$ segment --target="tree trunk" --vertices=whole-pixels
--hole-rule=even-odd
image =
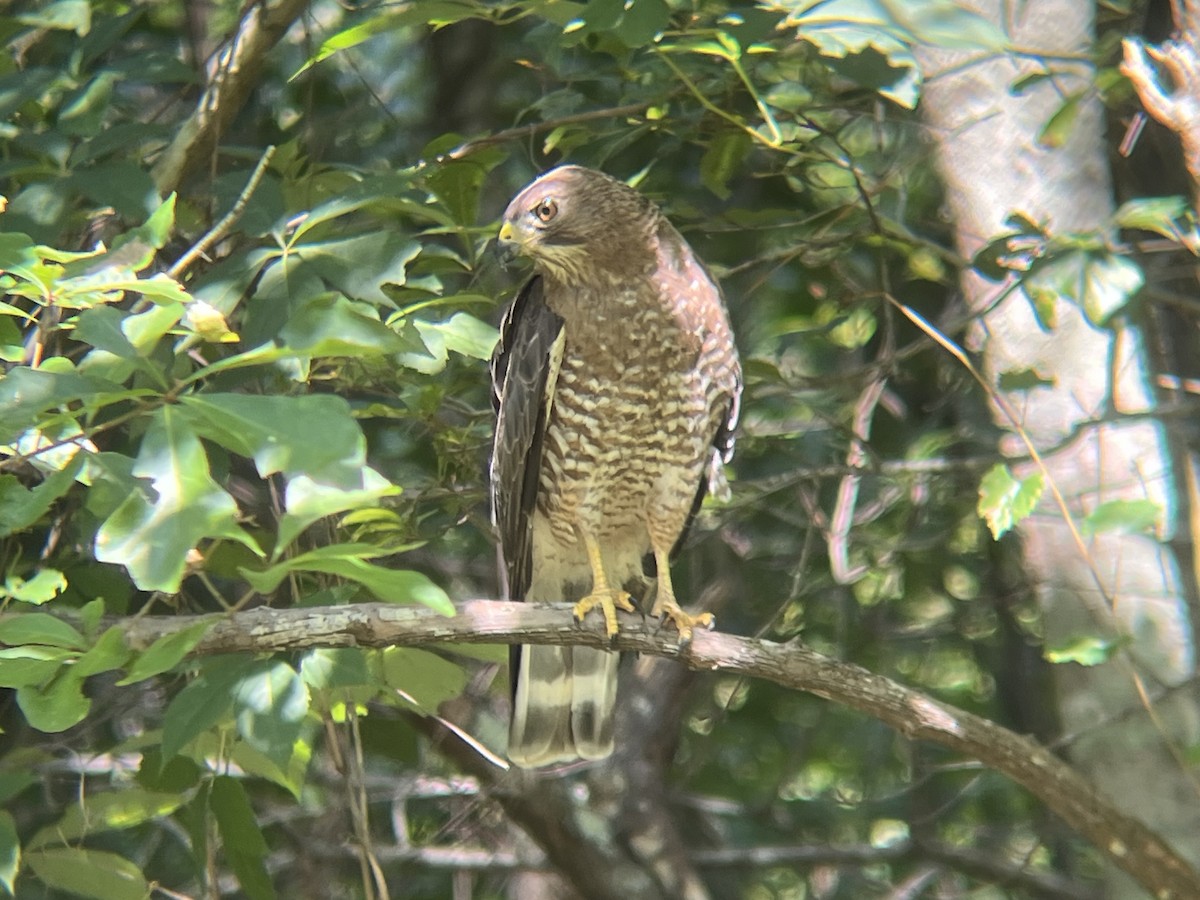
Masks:
[[[1070,744],[1070,755],[1117,804],[1159,830],[1186,858],[1200,863],[1200,800],[1195,772],[1187,772],[1179,749],[1194,745],[1200,732],[1200,708],[1195,691],[1177,691],[1150,706],[1145,696],[1189,678],[1194,670],[1192,635],[1178,565],[1165,543],[1175,525],[1170,461],[1161,426],[1145,418],[1093,424],[1111,413],[1137,414],[1152,406],[1140,336],[1131,328],[1097,329],[1072,304],[1058,300],[1057,325],[1047,332],[1038,325],[1028,297],[1018,289],[992,309],[999,288],[968,271],[962,283],[969,305],[981,315],[973,338],[988,380],[1019,418],[1014,423],[1000,405],[992,404],[995,421],[1014,434],[1004,443],[1013,456],[1025,453],[1014,432],[1022,428],[1045,457],[1048,478],[1059,488],[1076,522],[1106,500],[1149,498],[1163,509],[1158,535],[1101,533],[1081,544],[1048,490],[1037,510],[1019,526],[1025,563],[1041,606],[1047,647],[1064,646],[1083,636],[1112,636],[1127,643],[1102,665],[1061,664],[1055,667],[1057,697],[1066,733],[1081,736]],[[1037,137],[1067,96],[1090,86],[1091,70],[1085,62],[1051,62],[1055,76],[1017,95],[1009,89],[1017,78],[1043,69],[1043,63],[1022,57],[924,51],[919,57],[927,82],[921,106],[935,144],[962,255],[968,258],[1004,230],[1003,221],[1017,211],[1057,232],[1102,229],[1113,211],[1103,132],[1103,109],[1094,90],[1082,95],[1074,128],[1061,147],[1044,147]],[[992,0],[964,2],[1005,29],[1016,46],[1033,50],[1047,59],[1085,58],[1092,44],[1093,8],[1071,0],[1011,5]],[[1054,383],[1025,391],[1001,392],[997,381],[1004,372],[1032,370]],[[1113,875],[1112,897],[1145,896],[1126,879]],[[1022,476],[1034,470],[1031,463],[1017,469]]]

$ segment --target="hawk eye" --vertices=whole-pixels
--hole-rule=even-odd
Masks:
[[[554,219],[558,212],[558,206],[556,202],[553,198],[547,197],[534,207],[532,211],[539,221],[543,223],[548,223]]]

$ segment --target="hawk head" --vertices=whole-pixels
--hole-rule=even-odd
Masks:
[[[627,278],[643,272],[654,265],[653,237],[661,216],[656,206],[635,190],[601,172],[570,164],[551,170],[523,189],[506,208],[497,240],[502,257],[528,256],[540,274],[561,282],[576,284]]]

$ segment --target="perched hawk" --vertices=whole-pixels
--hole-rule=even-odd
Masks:
[[[669,617],[686,640],[696,625],[710,625],[712,614],[689,615],[680,608],[673,591],[668,562],[709,486],[723,486],[722,464],[731,456],[741,390],[740,366],[720,291],[687,243],[653,203],[628,186],[598,171],[565,165],[543,175],[518,194],[505,211],[498,241],[503,254],[529,256],[536,270],[505,316],[492,370],[497,420],[491,470],[493,513],[500,537],[510,598],[534,601],[574,600],[577,619],[598,608],[611,636],[618,632],[616,609],[634,611],[630,590],[641,591],[644,557],[652,553],[658,578],[652,615]],[[518,766],[533,767],[566,760],[603,758],[612,752],[618,653],[582,647],[526,646],[513,648],[513,704],[508,755]]]

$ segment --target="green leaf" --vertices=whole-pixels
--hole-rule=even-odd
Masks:
[[[426,651],[410,648],[391,647],[381,651],[383,681],[389,686],[398,690],[411,699],[422,712],[435,713],[442,702],[460,696],[467,683],[469,676],[464,668],[437,655]]]
[[[0,643],[15,646],[30,644],[81,650],[87,647],[88,642],[78,630],[63,620],[45,613],[24,613],[5,616],[0,622]]]
[[[73,667],[73,674],[77,677],[82,678],[119,668],[124,665],[132,654],[125,642],[124,631],[118,626],[112,626],[105,631],[91,648],[79,658]]]
[[[0,648],[0,687],[11,688],[44,684],[75,655],[70,651],[36,645]]]
[[[1006,392],[1027,391],[1042,387],[1050,387],[1057,383],[1053,377],[1049,378],[1044,377],[1033,368],[1010,370],[1000,373],[997,380],[997,385],[1000,390]]]
[[[69,372],[58,372],[21,366],[9,370],[0,381],[0,443],[10,443],[23,432],[37,423],[38,417],[50,409],[72,401],[106,393],[114,399],[133,396],[133,392],[125,390],[114,383]]]
[[[703,183],[713,194],[722,199],[728,199],[732,192],[728,185],[730,180],[735,176],[752,148],[752,138],[742,130],[728,130],[721,133],[711,141],[700,163],[700,176]]]
[[[118,790],[105,793],[87,793],[76,803],[70,806],[58,821],[41,829],[25,847],[28,851],[52,844],[71,844],[84,837],[106,831],[127,829],[170,814],[186,802],[187,794],[152,792],[123,786]]]
[[[979,488],[978,514],[986,520],[994,539],[998,539],[1032,512],[1044,491],[1044,478],[1041,472],[1037,471],[1019,480],[1014,477],[1006,465],[997,463],[984,475]]]
[[[31,579],[26,580],[14,575],[8,576],[3,589],[0,593],[9,598],[34,605],[43,605],[56,597],[67,588],[68,584],[62,573],[54,569],[42,568]]]
[[[305,263],[331,286],[353,300],[358,300],[377,305],[391,305],[390,297],[381,289],[384,284],[402,285],[406,282],[406,267],[420,252],[420,244],[394,231],[382,230],[349,238],[293,246],[290,251],[293,258]]]
[[[380,33],[384,33],[394,28],[394,16],[391,12],[373,16],[365,21],[340,31],[325,40],[314,55],[307,60],[297,71],[290,76],[289,81],[293,81],[310,68],[338,52],[355,47]]]
[[[412,323],[424,343],[427,353],[402,353],[398,358],[401,363],[423,374],[436,374],[446,367],[450,350],[474,359],[488,360],[498,339],[498,330],[468,313],[458,312],[445,322],[437,323],[413,319]]]
[[[73,339],[80,341],[124,359],[138,359],[139,355],[137,350],[129,340],[122,329],[122,323],[128,317],[125,312],[112,307],[103,306],[85,310],[75,320],[75,327],[72,333]]]
[[[280,520],[272,560],[276,559],[302,531],[318,519],[341,512],[375,506],[382,497],[398,495],[401,489],[393,485],[371,468],[364,466],[361,470],[361,488],[347,489],[302,475],[291,478],[288,482],[284,497],[286,513]]]
[[[1109,660],[1119,647],[1120,643],[1109,639],[1095,636],[1083,636],[1053,648],[1047,647],[1044,652],[1044,657],[1048,662],[1057,663],[1073,662],[1086,666],[1094,666]]]
[[[91,28],[91,4],[86,0],[56,0],[43,5],[37,10],[17,15],[17,20],[23,24],[44,29],[73,31],[81,37],[87,34]]]
[[[360,648],[320,648],[307,652],[301,660],[300,677],[312,690],[330,690],[338,688],[358,687],[369,684],[370,680],[365,651]]]
[[[420,603],[445,615],[454,615],[454,607],[446,593],[435,585],[424,575],[417,572],[391,569],[371,564],[365,560],[386,553],[379,548],[364,544],[337,544],[323,547],[291,558],[258,572],[242,568],[241,573],[258,592],[270,595],[291,572],[317,572],[338,576],[363,585],[380,600],[396,603],[411,602]]]
[[[109,852],[76,848],[55,848],[26,853],[23,860],[38,878],[48,887],[93,900],[144,900],[150,893],[149,886],[137,865],[125,858]]]
[[[80,620],[84,633],[90,637],[96,634],[101,619],[105,611],[105,601],[101,596],[87,602],[79,609]]]
[[[276,895],[265,867],[268,848],[247,795],[241,783],[232,777],[223,775],[214,777],[208,803],[216,820],[226,858],[246,895],[252,900],[273,900]]]
[[[874,336],[877,326],[877,321],[875,315],[863,305],[853,309],[836,324],[829,329],[829,337],[832,342],[840,347],[847,349],[856,349],[862,347]]]
[[[261,555],[255,542],[237,524],[237,508],[233,498],[211,479],[204,449],[183,413],[167,405],[157,410],[140,448],[133,475],[151,480],[153,493],[140,484],[100,527],[95,540],[95,556],[100,561],[125,565],[140,590],[177,591],[185,571],[188,554],[206,537],[231,537]]]
[[[21,845],[17,834],[15,822],[11,814],[4,810],[0,810],[0,883],[10,896],[15,896],[15,881],[21,861]]]
[[[262,662],[238,681],[233,690],[233,702],[238,732],[246,742],[282,767],[287,765],[309,709],[309,700],[307,688],[294,669],[282,660]]]
[[[1144,282],[1141,268],[1130,259],[1110,253],[1079,249],[1065,252],[1038,266],[1025,280],[1024,285],[1031,298],[1041,306],[1049,305],[1056,296],[1079,306],[1094,325],[1102,326],[1116,313],[1125,307]]]
[[[169,670],[179,663],[196,645],[216,622],[215,617],[195,622],[179,631],[159,638],[136,657],[132,666],[128,667],[126,676],[117,682],[118,686],[133,684]]]
[[[1122,228],[1136,229],[1154,232],[1170,239],[1184,241],[1186,236],[1194,233],[1194,227],[1185,229],[1185,220],[1189,217],[1191,209],[1187,199],[1181,196],[1139,198],[1126,202],[1117,210],[1113,217],[1114,224]]]
[[[1129,301],[1141,288],[1144,282],[1141,267],[1131,259],[1113,254],[1105,254],[1091,257],[1084,273],[1083,292],[1083,310],[1093,324],[1103,327],[1113,315],[1123,309]]]
[[[165,765],[188,743],[215,725],[228,715],[233,705],[232,691],[237,682],[257,664],[255,660],[231,655],[213,657],[205,661],[200,674],[171,700],[163,716],[162,743],[162,758]]]
[[[77,724],[85,718],[90,709],[90,700],[82,694],[82,678],[64,666],[50,682],[44,685],[26,685],[17,689],[17,702],[29,724],[34,728],[45,733],[55,733],[63,731]]]
[[[1062,147],[1069,138],[1074,129],[1085,93],[1079,92],[1068,97],[1060,106],[1047,122],[1038,137],[1038,143],[1045,147],[1054,149]]]
[[[55,501],[70,489],[85,463],[87,454],[75,452],[63,468],[49,474],[41,484],[31,489],[26,489],[14,475],[0,475],[0,537],[23,531],[35,523],[48,511]]]
[[[315,357],[346,356],[356,357],[406,352],[412,349],[411,344],[380,321],[371,307],[353,303],[338,295],[329,295],[308,303],[288,321],[279,333],[279,338],[291,352]]]
[[[1107,532],[1134,534],[1146,533],[1156,528],[1162,520],[1163,511],[1160,505],[1148,499],[1139,499],[1131,500],[1119,499],[1102,503],[1081,521],[1081,531],[1086,536]]]
[[[350,489],[361,487],[366,454],[365,438],[346,401],[333,395],[263,396],[212,393],[182,397],[181,408],[199,434],[240,455],[252,458],[261,477],[282,473],[289,477],[305,474],[326,483]],[[314,440],[314,429],[319,429],[320,440]]]

